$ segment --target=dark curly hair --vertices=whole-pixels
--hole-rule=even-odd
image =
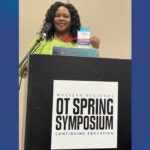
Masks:
[[[66,3],[59,2],[55,2],[54,4],[50,6],[50,7],[47,11],[46,15],[45,16],[44,22],[41,30],[40,33],[41,34],[43,33],[44,25],[45,27],[46,23],[51,23],[52,25],[52,26],[47,35],[46,40],[51,40],[54,36],[55,30],[54,23],[54,19],[56,11],[59,8],[57,7],[63,6],[67,8],[68,9],[71,16],[71,24],[70,33],[73,38],[77,38],[77,31],[80,30],[81,23],[80,22],[80,18],[77,10],[72,4],[68,3],[64,4]],[[76,39],[73,41],[71,42],[75,43],[78,41]]]

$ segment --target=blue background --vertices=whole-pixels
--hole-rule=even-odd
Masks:
[[[149,59],[150,53],[150,1],[148,0],[133,0],[132,7],[132,59],[132,111],[132,146],[133,150],[150,150],[150,57]]]
[[[6,0],[0,2],[0,44],[1,44],[0,48],[1,52],[0,61],[0,150],[17,150],[18,148],[18,115],[18,53],[19,39],[18,34],[19,28],[18,15],[18,0]],[[150,0],[132,0],[132,150],[149,150],[150,148],[150,93],[150,61],[149,57],[150,45],[150,13],[149,9],[150,5]]]
[[[18,24],[18,0],[1,0],[0,3],[0,150],[18,150],[18,119],[18,70],[18,43],[19,45],[18,38],[18,29],[19,31]]]

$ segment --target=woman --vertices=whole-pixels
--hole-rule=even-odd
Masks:
[[[60,2],[55,2],[54,4],[50,6],[50,7],[47,11],[43,25],[43,26],[40,32],[33,41],[31,45],[29,46],[31,47],[35,44],[36,40],[42,35],[44,28],[47,23],[49,23],[51,24],[51,28],[48,32],[46,38],[41,42],[39,46],[34,53],[35,54],[47,54],[51,55],[53,51],[53,47],[56,46],[61,46],[70,47],[72,48],[77,47],[77,33],[80,29],[81,26],[80,19],[78,12],[74,6],[72,4],[68,3],[67,4]],[[95,37],[92,37],[90,40],[91,46],[94,48],[99,48],[100,41],[99,38]],[[27,65],[23,65],[20,70],[20,75],[22,75],[26,76],[27,72]]]

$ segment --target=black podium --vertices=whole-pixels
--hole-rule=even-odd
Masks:
[[[29,59],[29,74],[28,85],[27,108],[26,124],[25,139],[25,150],[49,150],[51,146],[52,119],[53,93],[53,80],[65,80],[88,81],[111,81],[109,82],[117,81],[119,86],[118,95],[118,127],[117,136],[118,134],[117,143],[117,148],[109,148],[113,150],[131,150],[131,88],[131,64],[130,60],[113,59],[99,58],[87,58],[75,57],[59,56],[37,55],[31,55]],[[94,149],[93,147],[88,149]],[[94,148],[97,149],[102,149],[98,148]]]

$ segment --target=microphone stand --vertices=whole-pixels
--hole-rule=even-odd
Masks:
[[[31,48],[29,51],[22,60],[19,65],[19,69],[21,67],[23,63],[27,60],[27,58],[30,54],[34,53],[34,52],[38,47],[40,42],[43,41],[46,36],[46,34],[44,34],[44,35],[40,37],[40,38],[36,40],[36,42]]]
[[[19,90],[20,90],[22,78],[24,73],[25,65],[25,60],[26,62],[28,58],[27,58],[29,55],[34,53],[35,51],[39,46],[40,42],[44,40],[46,38],[47,34],[50,30],[52,28],[52,24],[50,23],[45,23],[45,24],[42,30],[43,30],[43,32],[39,39],[37,39],[35,44],[33,45],[29,51],[25,56],[19,65],[19,70],[21,66],[22,68],[23,63],[24,64],[23,71],[23,73],[22,73],[19,85]]]
[[[43,28],[43,32],[40,38],[38,39],[37,40],[35,44],[34,44],[26,55],[23,59],[19,65],[19,69],[20,68],[30,54],[31,54],[36,50],[39,45],[39,43],[45,39],[47,35],[47,34],[52,27],[52,24],[50,23],[45,23],[44,27]]]
[[[46,36],[46,34],[43,34],[40,38],[36,40],[36,42],[31,48],[29,51],[22,60],[20,64],[19,65],[19,70],[21,68],[24,63],[27,59],[30,54],[33,54],[38,47],[40,43],[40,42],[44,40]],[[19,90],[20,90],[22,78],[23,78],[23,73],[22,75],[19,82]],[[23,67],[23,71],[24,73],[24,69]]]

